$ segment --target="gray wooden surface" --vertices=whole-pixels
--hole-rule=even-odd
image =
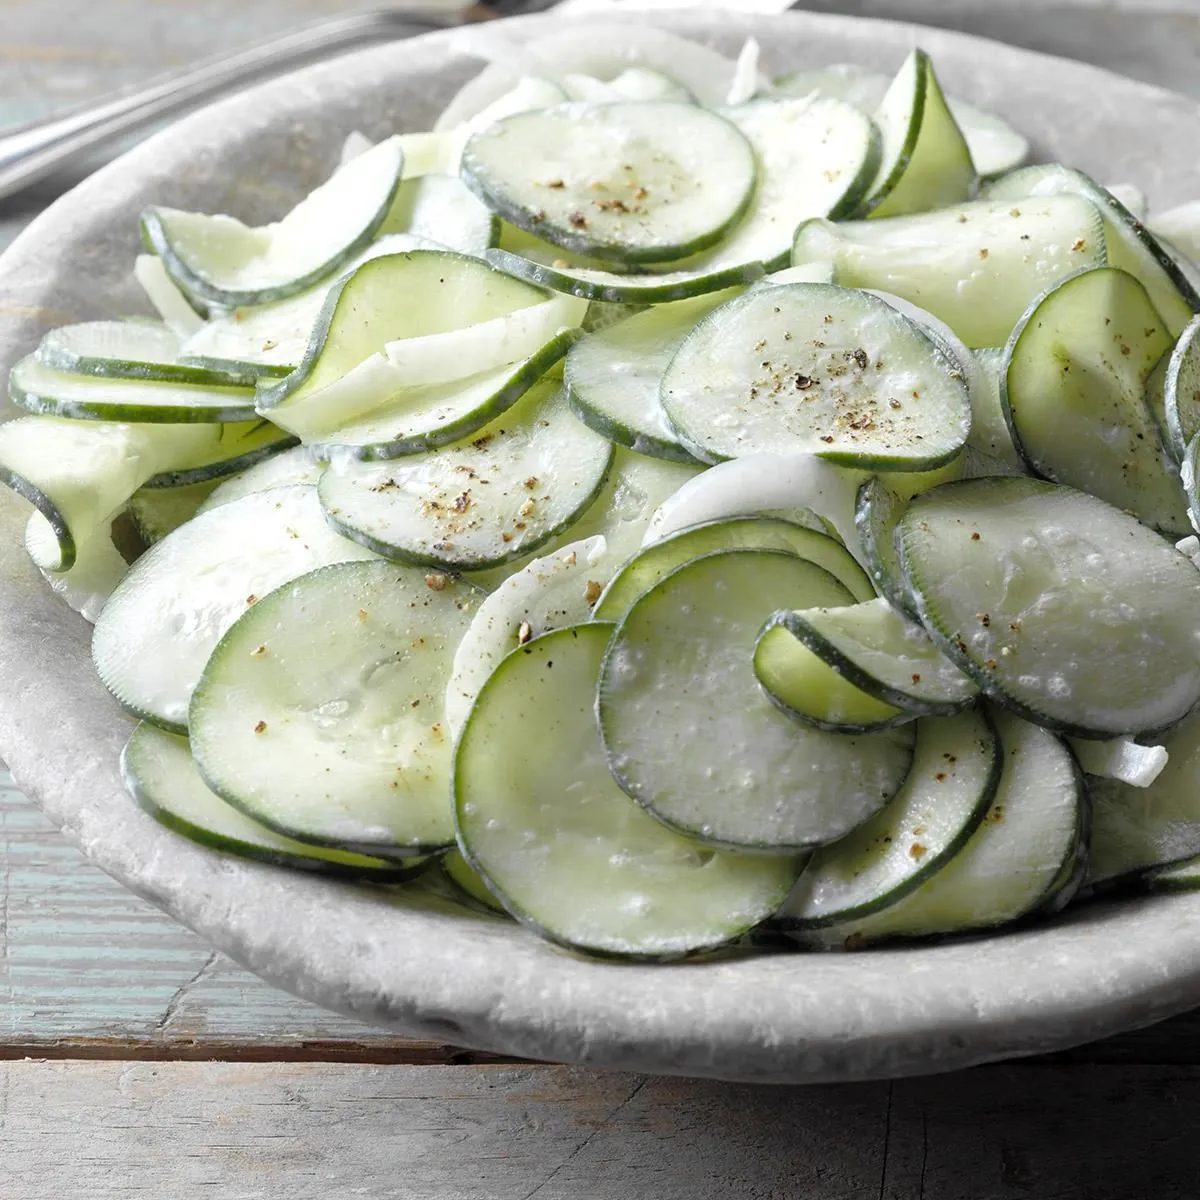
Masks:
[[[91,867],[20,794],[0,780],[0,1200],[179,1196],[433,1198],[793,1198],[856,1200],[1126,1200],[1200,1197],[1200,1160],[1190,1122],[1200,1115],[1200,1013],[1049,1058],[925,1080],[805,1089],[758,1089],[501,1062],[449,1046],[406,1041],[315,1008],[267,987]],[[0,124],[42,116],[158,71],[356,4],[331,0],[0,0]],[[1200,0],[812,0],[808,7],[928,21],[1080,57],[1200,96]],[[82,162],[56,182],[0,208],[0,248],[60,189],[91,166]]]

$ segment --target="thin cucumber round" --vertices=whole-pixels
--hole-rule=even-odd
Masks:
[[[182,339],[188,338],[204,325],[203,306],[197,308],[180,290],[169,276],[160,258],[153,254],[140,254],[134,260],[134,275],[151,305],[158,313],[165,325]]]
[[[143,486],[152,489],[168,489],[191,486],[208,481],[221,479],[247,469],[296,445],[296,439],[262,419],[240,423],[225,423],[216,427],[210,451],[183,465],[152,475]]]
[[[509,116],[475,132],[464,148],[461,168],[465,182],[508,221],[570,251],[623,263],[651,263],[677,259],[713,246],[733,226],[752,200],[758,171],[753,148],[736,126],[716,113],[684,102],[654,101],[590,105],[576,102]]]
[[[1046,478],[1083,490],[1136,515],[1147,524],[1177,537],[1187,532],[1186,505],[1178,474],[1161,440],[1159,427],[1145,401],[1147,378],[1171,345],[1171,338],[1144,287],[1132,276],[1115,268],[1097,268],[1068,277],[1035,302],[1011,335],[1000,397],[1016,447],[1033,471]]]
[[[717,845],[791,853],[835,840],[875,812],[898,790],[911,760],[911,731],[901,730],[856,737],[824,732],[796,723],[775,708],[759,686],[752,669],[753,644],[764,621],[776,608],[803,600],[818,604],[845,604],[850,594],[825,570],[789,552],[730,549],[690,561],[643,593],[624,617],[612,639],[600,678],[596,710],[610,770],[626,791],[672,828]]]
[[[447,852],[441,859],[442,871],[452,885],[474,903],[492,912],[507,916],[507,912],[491,891],[486,881],[470,864],[459,849],[455,848]]]
[[[485,253],[485,260],[498,270],[534,285],[596,302],[611,303],[658,304],[687,299],[754,282],[767,272],[762,262],[737,262],[729,264],[702,265],[695,269],[625,274],[574,266],[566,261],[546,263],[503,249],[492,249]]]
[[[1169,447],[1178,462],[1182,462],[1187,452],[1188,445],[1200,431],[1200,316],[1190,322],[1178,339],[1166,363],[1163,384],[1164,413]]]
[[[411,234],[449,249],[469,254],[478,254],[496,244],[499,234],[499,218],[456,176],[432,174],[403,179],[398,187],[386,218],[376,236]]]
[[[843,546],[825,533],[776,517],[745,516],[729,518],[690,527],[648,545],[621,567],[597,601],[594,614],[596,619],[619,621],[641,594],[688,561],[719,550],[740,549],[765,549],[792,553],[814,563],[832,575],[856,600],[872,595],[872,588],[862,569]]]
[[[384,462],[332,461],[317,485],[327,519],[343,534],[396,561],[469,570],[501,565],[538,548],[574,523],[598,494],[612,461],[612,444],[576,420],[568,410],[559,381],[550,377],[534,386],[519,402],[472,438],[427,453]]]
[[[893,608],[886,599],[876,599],[849,607],[777,613],[759,639],[755,660],[770,653],[771,644],[794,639],[839,673],[845,680],[881,702],[915,715],[948,716],[973,703],[979,691],[972,681],[940,652],[924,629]]]
[[[976,709],[943,719],[923,719],[917,723],[913,765],[900,791],[882,810],[843,839],[815,852],[775,920],[788,929],[818,928],[862,917],[895,904],[949,862],[977,829],[992,802],[1000,782],[1004,756],[994,726],[983,709]]]
[[[122,752],[121,769],[126,788],[143,809],[167,827],[193,841],[226,854],[295,869],[314,871],[377,883],[405,882],[423,871],[433,860],[420,858],[404,864],[331,848],[315,846],[279,835],[226,803],[208,787],[196,768],[187,739],[143,722],[134,731]]]
[[[258,390],[259,412],[281,426],[309,440],[317,440],[379,408],[411,381],[391,366],[384,352],[389,342],[443,333],[510,314],[545,299],[545,293],[494,270],[476,258],[439,251],[418,251],[373,258],[342,279],[328,293],[301,364],[285,378]],[[397,304],[397,296],[419,298],[419,302]]]
[[[880,477],[873,476],[862,484],[857,494],[855,519],[863,560],[870,578],[880,595],[900,612],[917,617],[917,608],[900,565],[893,534],[908,501],[888,487]]]
[[[941,207],[970,198],[978,180],[970,151],[941,90],[929,56],[922,51],[915,48],[902,66],[873,114],[882,134],[882,150],[879,168],[863,206],[866,212],[876,217],[889,217]]]
[[[272,590],[316,568],[331,563],[373,557],[367,549],[338,535],[325,521],[314,487],[296,485],[248,495],[202,514],[156,544],[133,565],[101,614],[92,643],[93,662],[101,679],[125,709],[170,731],[184,733],[191,694],[215,645],[240,614]]]
[[[1162,730],[1181,720],[1200,699],[1200,574],[1190,560],[1133,517],[1085,493],[1041,481],[1009,477],[950,483],[913,499],[896,532],[901,561],[923,623],[935,642],[988,696],[1043,725],[1077,736],[1100,738]]]
[[[1065,194],[1021,201],[972,201],[933,211],[891,218],[833,224],[822,220],[807,221],[797,229],[791,257],[792,264],[833,261],[837,283],[847,287],[878,288],[906,299],[946,322],[969,347],[1003,344],[1029,304],[1054,282],[1083,267],[1106,264],[1104,222],[1094,203],[1078,195]]]
[[[17,363],[9,374],[9,395],[13,402],[27,411],[41,415],[120,422],[165,423],[205,422],[212,423],[248,421],[255,417],[253,392],[245,387],[203,385],[77,374],[48,367],[31,354]]]
[[[818,284],[791,284],[751,291],[724,304],[702,320],[682,344],[663,374],[660,400],[683,443],[708,462],[767,452],[811,453],[843,466],[918,471],[933,468],[955,457],[970,430],[970,399],[961,375],[923,329],[877,298],[859,291]]]
[[[453,775],[460,849],[513,916],[553,941],[593,953],[625,957],[672,958],[723,944],[752,928],[776,909],[794,882],[801,864],[794,857],[733,854],[699,845],[665,828],[627,797],[609,777],[593,714],[596,680],[613,626],[596,623],[553,631],[508,655],[482,689],[459,741]]]
[[[373,239],[388,216],[400,182],[404,155],[400,139],[392,137],[346,163],[276,224],[250,228],[233,217],[204,215],[167,208],[149,208],[141,215],[142,240],[161,260],[174,282],[195,303],[223,308],[269,303],[295,295],[337,271]]]
[[[1080,195],[1094,203],[1104,219],[1107,262],[1111,266],[1128,272],[1141,282],[1172,336],[1177,336],[1200,308],[1200,295],[1181,269],[1154,236],[1119,200],[1084,173],[1058,164],[1023,167],[988,183],[981,192],[984,199],[1019,201],[1032,197],[1044,197],[1066,193]]]
[[[423,854],[453,843],[454,827],[448,796],[453,743],[444,718],[444,694],[454,652],[483,595],[466,581],[377,561],[331,564],[297,578],[248,607],[217,643],[193,692],[187,716],[191,747],[201,774],[215,793],[269,828],[300,840],[390,856]]]
[[[94,321],[55,328],[44,336],[36,352],[37,361],[52,369],[82,375],[219,386],[254,386],[253,376],[235,366],[221,367],[180,361],[182,338],[164,325],[138,321]]]
[[[593,579],[593,566],[605,555],[604,538],[597,536],[571,543],[534,560],[510,576],[479,604],[471,623],[455,651],[452,671],[446,689],[445,714],[451,736],[457,737],[482,686],[503,657],[533,639],[556,628],[583,623],[592,617],[599,586]]]
[[[1004,753],[1000,779],[993,801],[965,844],[914,890],[880,910],[835,925],[793,934],[800,943],[816,948],[857,950],[878,942],[999,927],[1064,901],[1078,880],[1077,857],[1086,828],[1087,804],[1081,776],[1068,749],[1054,734],[1002,711],[992,714]]]
[[[587,425],[616,443],[644,454],[679,461],[695,461],[672,429],[661,406],[659,394],[662,375],[680,344],[702,317],[739,292],[733,289],[653,307],[583,337],[570,349],[563,372],[571,408]]]
[[[387,460],[428,452],[468,437],[505,414],[561,360],[576,340],[576,330],[566,328],[526,358],[452,382],[400,389],[383,406],[329,432],[321,439],[308,444],[313,457],[322,460],[348,459]],[[379,364],[382,371],[391,372],[391,368]]]
[[[323,468],[323,463],[314,461],[305,447],[296,447],[259,462],[222,481],[200,508],[203,512],[247,495],[277,487],[299,484],[315,485]]]

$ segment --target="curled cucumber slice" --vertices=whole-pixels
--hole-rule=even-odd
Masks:
[[[599,622],[557,630],[534,640],[506,658],[483,687],[459,740],[454,771],[455,811],[460,848],[511,914],[551,940],[593,953],[638,958],[671,958],[722,945],[753,927],[774,911],[794,882],[801,863],[794,857],[728,853],[701,845],[662,826],[617,787],[607,771],[593,713],[596,681],[612,627]]]

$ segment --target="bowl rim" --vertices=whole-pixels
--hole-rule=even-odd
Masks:
[[[1158,895],[1084,906],[1048,926],[1016,930],[997,937],[850,955],[768,955],[656,966],[587,961],[545,944],[511,924],[453,913],[434,898],[401,903],[349,885],[222,857],[173,835],[137,809],[121,785],[116,759],[130,726],[88,670],[89,628],[47,591],[18,546],[26,510],[9,495],[1,497],[0,616],[0,747],[18,782],[97,865],[251,970],[306,999],[397,1031],[514,1055],[627,1069],[763,1082],[812,1082],[897,1076],[954,1069],[1002,1057],[1056,1049],[1165,1018],[1200,1001],[1200,935],[1200,895]],[[69,318],[57,305],[62,282],[139,191],[168,182],[189,153],[229,145],[228,126],[238,125],[243,145],[314,113],[328,96],[348,87],[361,98],[368,79],[440,78],[459,69],[463,31],[449,31],[358,52],[269,81],[184,118],[92,176],[36,217],[0,259],[0,370],[8,366],[42,326]],[[604,18],[547,15],[506,20],[505,33],[520,39],[562,28],[643,21],[709,40],[787,28],[788,36],[872,41],[899,51],[917,43],[953,62],[989,55],[1011,79],[1035,71],[1083,97],[1107,91],[1150,117],[1197,122],[1200,104],[1102,70],[956,33],[891,22],[796,12],[771,16],[653,10]]]

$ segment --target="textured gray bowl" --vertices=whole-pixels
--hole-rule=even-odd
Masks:
[[[765,956],[677,966],[624,966],[578,960],[505,923],[465,914],[435,900],[388,896],[220,857],[173,836],[140,812],[121,790],[117,757],[130,727],[89,668],[89,627],[46,591],[19,548],[26,507],[6,492],[0,501],[0,750],[19,782],[95,863],[264,978],[315,1002],[410,1034],[520,1055],[631,1069],[772,1082],[841,1080],[932,1072],[1075,1044],[1165,1017],[1200,1002],[1200,894],[1144,898],[1118,905],[1088,906],[1051,925],[978,941],[848,956]],[[151,200],[269,219],[328,171],[345,132],[424,128],[459,83],[479,66],[455,53],[457,34],[441,34],[360,54],[267,85],[185,120],[89,180],[39,218],[0,260],[0,370],[6,369],[51,324],[144,309],[131,278],[138,210]],[[885,23],[791,14],[773,19],[661,15],[656,22],[734,52],[746,32],[760,37],[769,71],[843,58],[890,68],[918,41],[932,53],[947,87],[1005,115],[1036,138],[1038,154],[1077,164],[1107,181],[1134,180],[1161,206],[1192,195],[1192,154],[1200,108],[1186,100],[1088,68],[956,35]],[[540,17],[510,24],[514,38],[561,27],[565,21]]]

